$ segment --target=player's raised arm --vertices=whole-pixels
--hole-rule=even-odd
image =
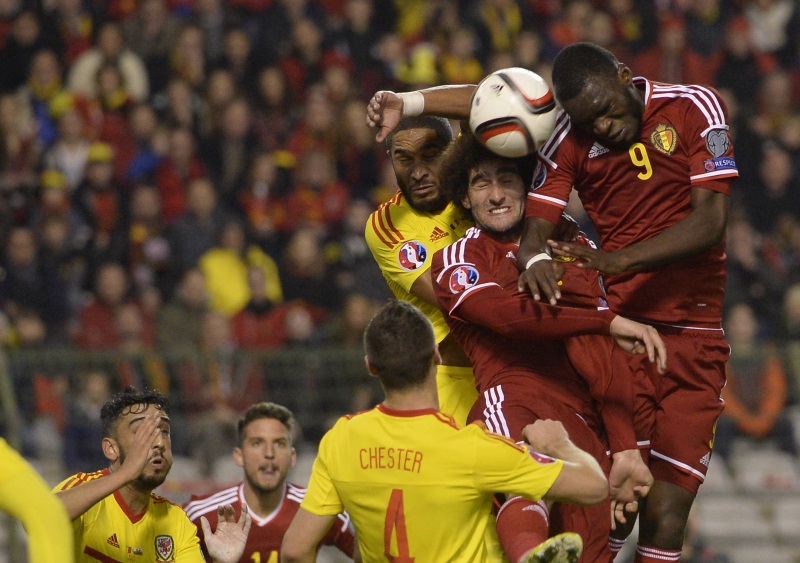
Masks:
[[[470,102],[476,85],[454,85],[452,86],[441,86],[412,92],[398,93],[390,91],[379,91],[374,94],[367,106],[367,126],[380,129],[376,136],[376,142],[383,142],[386,138],[397,126],[401,118],[406,116],[425,115],[441,116],[451,119],[464,119],[469,116]]]

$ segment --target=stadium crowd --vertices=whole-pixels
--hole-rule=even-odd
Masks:
[[[229,358],[238,350],[275,350],[319,345],[358,346],[363,328],[389,292],[362,235],[368,215],[397,189],[386,151],[365,125],[365,103],[377,89],[404,91],[440,84],[475,83],[494,69],[520,65],[549,78],[551,61],[562,46],[585,39],[609,48],[636,73],[670,83],[701,83],[715,86],[727,101],[741,179],[734,184],[728,238],[727,325],[734,349],[726,392],[725,435],[778,436],[781,446],[796,454],[791,425],[783,420],[787,405],[800,399],[800,57],[800,7],[795,0],[294,0],[49,0],[0,2],[0,322],[0,342],[8,349],[34,350],[65,347],[133,353],[144,359],[135,365],[121,360],[112,373],[74,373],[63,379],[16,371],[13,380],[25,420],[54,415],[59,433],[73,438],[86,430],[110,391],[131,383],[173,392],[179,406],[197,421],[185,443],[216,443],[206,439],[266,393],[259,372],[231,383]],[[80,449],[86,440],[66,439],[67,468],[95,467]],[[206,355],[209,361],[164,364],[163,357]],[[24,444],[26,455],[37,456],[35,439]]]

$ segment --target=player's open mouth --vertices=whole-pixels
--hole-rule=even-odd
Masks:
[[[164,459],[161,457],[155,457],[151,459],[149,463],[155,466],[160,467],[164,465]]]
[[[507,213],[510,209],[510,207],[506,206],[504,207],[491,209],[490,208],[489,213],[493,215]]]

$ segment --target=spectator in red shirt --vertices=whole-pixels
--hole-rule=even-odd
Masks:
[[[166,225],[171,224],[176,218],[186,211],[186,186],[190,181],[206,176],[206,169],[204,165],[195,153],[195,142],[191,131],[185,128],[180,127],[170,131],[167,157],[161,162],[156,171],[156,184],[160,193],[162,202],[162,217]]]

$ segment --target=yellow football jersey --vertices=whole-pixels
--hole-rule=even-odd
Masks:
[[[425,213],[414,210],[399,190],[390,200],[384,203],[370,216],[365,229],[366,241],[390,288],[398,299],[410,302],[419,308],[433,324],[437,342],[441,342],[450,331],[440,311],[411,294],[409,289],[420,275],[429,270],[434,252],[460,239],[472,225],[471,220],[459,209],[451,203],[442,211],[436,214]]]
[[[488,555],[484,538],[493,492],[517,493],[536,501],[547,492],[561,471],[564,462],[541,456],[535,458],[524,448],[488,431],[478,422],[459,429],[451,417],[435,410],[399,411],[380,405],[367,412],[342,418],[322,439],[302,507],[315,515],[334,515],[346,509],[352,518],[364,561],[469,562],[485,562]]]
[[[77,563],[117,562],[124,563],[204,563],[195,528],[181,507],[153,493],[145,510],[138,514],[133,514],[118,491],[100,501],[73,522],[76,558]],[[91,480],[101,478],[109,474],[108,469],[91,473],[79,473],[65,480],[53,490],[60,491],[69,489]]]
[[[50,491],[49,487],[41,477],[25,459],[9,446],[4,439],[0,438],[0,509],[18,518],[24,525],[29,538],[28,546],[30,563],[72,563],[73,543],[69,520],[63,504]]]

